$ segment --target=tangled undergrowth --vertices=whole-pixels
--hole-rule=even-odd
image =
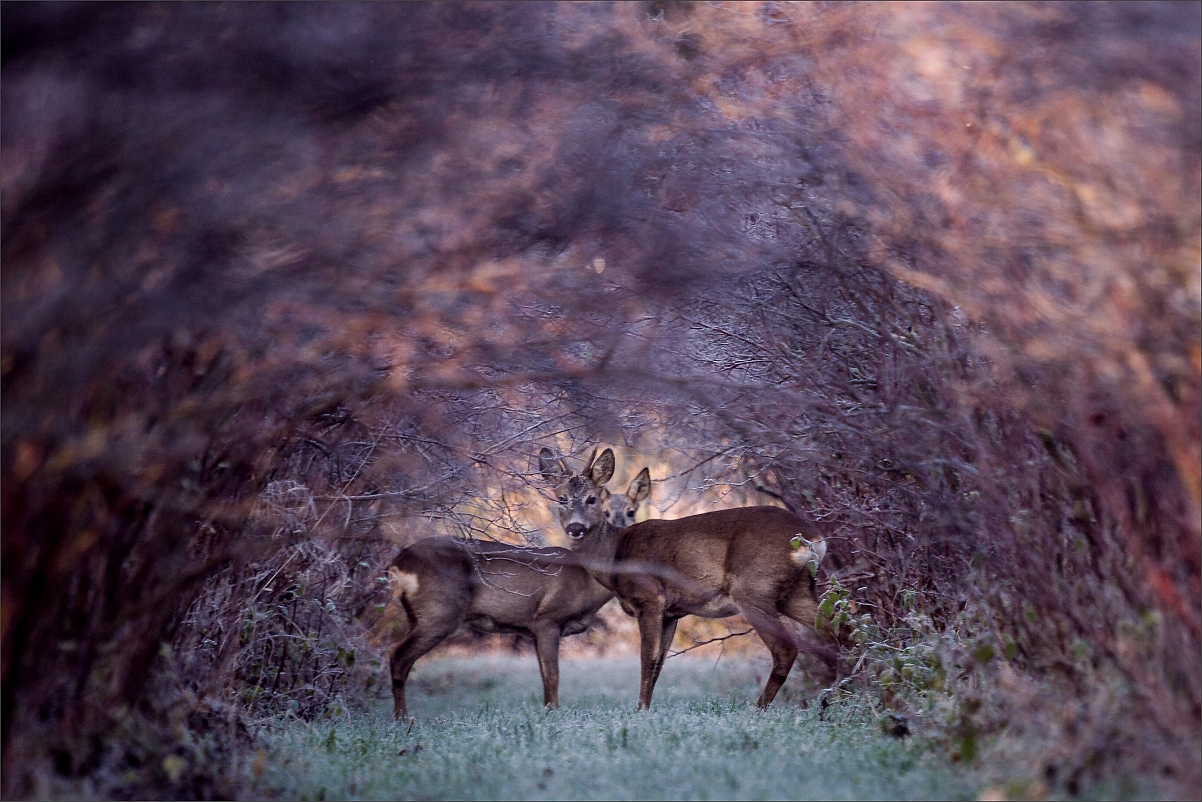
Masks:
[[[1033,753],[1031,781],[1063,795],[1135,766],[1166,796],[1196,797],[1202,785],[1202,277],[1197,263],[1202,235],[1202,25],[1197,4],[816,5],[647,2],[635,4],[400,4],[304,5],[15,4],[3,6],[0,349],[3,523],[0,715],[4,796],[18,798],[74,783],[96,795],[233,796],[240,781],[234,753],[202,746],[211,732],[282,715],[308,723],[359,710],[380,693],[381,570],[395,550],[432,533],[558,543],[531,457],[545,444],[581,461],[599,443],[656,477],[652,514],[673,518],[710,506],[781,502],[820,526],[828,541],[825,612],[846,654],[839,681],[868,690],[969,764],[996,750]],[[677,648],[723,633],[704,624]]]
[[[1152,784],[1191,768],[1166,751],[1157,765],[1150,768],[1126,721],[1141,709],[1138,689],[1113,665],[1097,656],[1088,642],[1079,638],[1071,647],[1072,663],[1053,676],[1034,677],[1018,659],[1020,646],[1010,632],[997,628],[998,615],[982,607],[979,599],[968,603],[955,619],[938,622],[926,611],[918,592],[904,591],[899,622],[885,628],[854,602],[851,592],[834,579],[821,601],[816,623],[840,640],[849,671],[823,692],[822,701],[866,694],[885,710],[902,715],[906,730],[921,733],[953,761],[973,762],[1009,798],[1042,798],[1053,792],[1077,797],[1083,790],[1118,781],[1122,787],[1109,790],[1122,796],[1148,794],[1151,787],[1133,781],[1135,777],[1153,777]],[[1150,661],[1162,644],[1157,615],[1151,612],[1140,621],[1125,624],[1122,635],[1128,647]],[[1038,612],[1028,601],[1021,608],[1031,624],[1038,624]],[[1139,761],[1124,760],[1122,756],[1141,753]]]

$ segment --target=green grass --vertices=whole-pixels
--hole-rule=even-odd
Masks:
[[[262,733],[270,749],[255,786],[259,795],[301,799],[589,799],[593,798],[750,799],[975,798],[981,786],[971,769],[954,764],[919,740],[898,741],[881,734],[866,703],[853,701],[830,708],[820,722],[816,704],[805,708],[787,699],[764,713],[750,706],[767,665],[754,661],[674,659],[666,664],[651,712],[636,712],[638,659],[585,660],[562,663],[561,710],[548,712],[541,707],[541,687],[534,657],[487,656],[477,658],[430,660],[419,663],[410,682],[410,705],[417,722],[410,731],[392,721],[389,702],[372,711],[320,723],[278,722]]]

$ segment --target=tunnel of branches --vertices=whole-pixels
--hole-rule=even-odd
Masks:
[[[646,463],[656,481],[649,515],[676,518],[710,505],[783,504],[830,532],[820,588],[840,582],[883,639],[944,638],[961,673],[946,687],[962,714],[945,727],[1057,733],[1045,770],[1060,780],[1134,760],[1196,794],[1200,724],[1199,455],[1199,17],[1197,5],[851,7],[650,3],[625,5],[5,5],[3,11],[3,776],[6,796],[33,794],[41,772],[76,778],[149,765],[182,731],[226,726],[222,747],[184,776],[190,794],[227,795],[220,768],[246,736],[241,720],[284,711],[313,717],[373,682],[367,641],[378,616],[382,569],[401,546],[435,533],[557,545],[534,455],[551,446],[578,468],[598,444],[616,448],[621,484]],[[890,696],[852,638],[841,672]],[[315,635],[302,655],[271,639],[287,622]]]

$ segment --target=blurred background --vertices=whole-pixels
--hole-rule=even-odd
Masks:
[[[846,5],[657,2],[621,4],[3,4],[1,162],[3,795],[22,798],[69,786],[111,796],[234,796],[249,720],[340,714],[388,693],[382,650],[389,626],[382,571],[399,548],[434,533],[559,545],[535,455],[548,445],[579,469],[598,445],[617,450],[616,493],[646,464],[656,483],[642,516],[672,518],[707,509],[765,503],[787,506],[831,532],[823,574],[848,677],[898,711],[930,708],[925,724],[966,760],[987,734],[1026,739],[1032,770],[1069,794],[1085,779],[1134,766],[1175,796],[1199,793],[1202,705],[1200,553],[1200,13],[1198,4]],[[634,630],[609,613],[588,648],[620,649]],[[678,649],[740,627],[737,622],[697,622],[679,634]],[[513,648],[496,640],[467,640],[454,648]],[[762,649],[744,636],[721,647]]]

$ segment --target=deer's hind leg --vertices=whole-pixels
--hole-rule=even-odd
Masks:
[[[749,604],[742,604],[735,600],[740,612],[751,625],[770,651],[773,662],[772,670],[756,703],[757,707],[766,708],[773,700],[780,688],[784,684],[799,653],[799,648],[793,635],[783,623],[776,610],[768,611]]]
[[[780,602],[779,609],[782,614],[802,625],[809,630],[814,630],[816,613],[818,608],[818,604],[808,582],[803,580],[797,582],[792,589]]]
[[[825,667],[829,679],[835,677],[840,653],[832,640],[815,629],[815,622],[818,604],[808,578],[796,583],[792,591],[783,598],[779,606],[781,613],[802,626],[802,637],[799,645],[806,653],[819,659]]]
[[[405,689],[406,681],[415,662],[438,645],[457,629],[466,617],[466,604],[460,610],[458,606],[425,616],[411,614],[411,620],[415,620],[413,627],[405,639],[393,650],[390,661],[391,676],[394,701],[394,717],[399,720],[408,719]]]

